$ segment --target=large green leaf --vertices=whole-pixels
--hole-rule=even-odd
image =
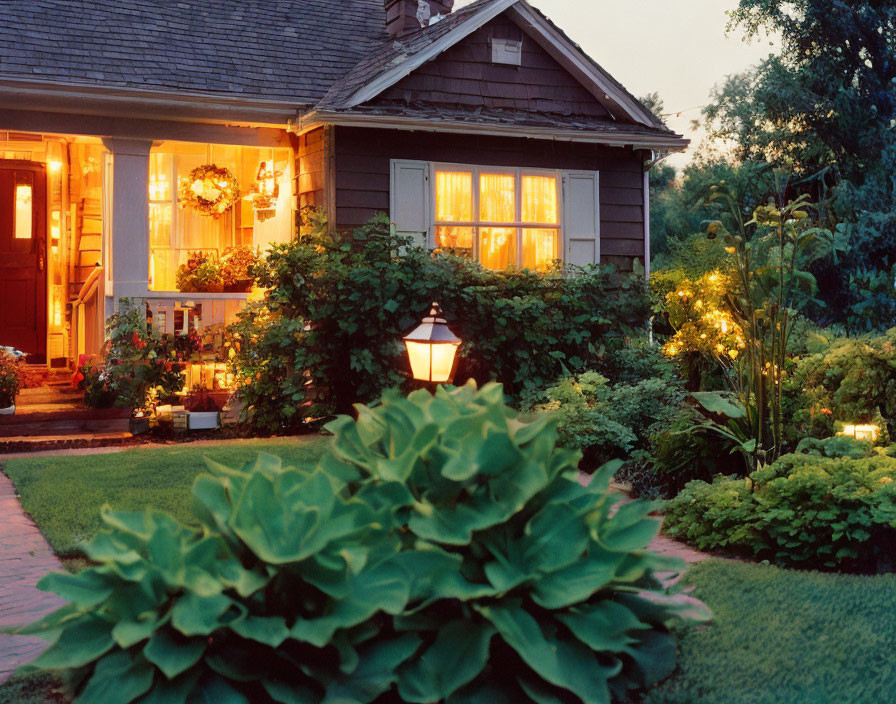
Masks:
[[[171,679],[186,671],[199,661],[206,649],[207,640],[203,638],[186,638],[166,628],[155,633],[144,648],[143,653],[147,660],[154,664],[164,673],[167,678]]]
[[[126,704],[136,699],[149,690],[152,685],[155,670],[147,661],[140,657],[134,660],[127,651],[117,651],[104,657],[97,662],[92,676],[76,700],[80,704]]]
[[[546,609],[560,609],[586,600],[597,591],[603,588],[613,580],[617,569],[627,557],[621,553],[611,553],[593,545],[587,557],[567,567],[563,568],[543,577],[535,582],[532,599]]]
[[[212,597],[201,597],[195,594],[189,593],[177,601],[172,611],[172,625],[185,636],[208,635],[229,622],[221,621],[223,614],[235,603],[228,597],[220,594]]]
[[[62,631],[58,640],[30,664],[34,667],[50,670],[82,667],[97,659],[111,649],[114,645],[112,634],[113,623],[98,617],[88,616],[74,623],[67,625]]]
[[[399,669],[398,690],[403,700],[423,704],[444,700],[479,675],[487,663],[490,642],[495,630],[491,625],[469,621],[453,621],[439,629],[435,641],[411,662]]]
[[[632,611],[617,602],[607,600],[592,604],[586,604],[555,615],[556,619],[567,626],[576,637],[589,647],[598,652],[628,652],[628,646],[637,641],[630,633],[634,631],[649,630],[651,626],[640,621]]]
[[[477,608],[497,629],[500,635],[540,677],[556,686],[574,693],[586,704],[610,704],[609,679],[618,673],[621,667],[606,667],[601,665],[591,650],[576,642],[547,637],[533,617],[521,608],[520,603],[508,599],[504,604]]]
[[[693,392],[691,395],[703,408],[711,413],[719,415],[726,416],[731,419],[740,419],[746,417],[746,411],[741,403],[731,398],[725,396],[717,392]]]
[[[386,691],[396,680],[398,667],[416,651],[420,644],[420,639],[416,636],[408,634],[392,640],[382,641],[364,649],[359,654],[360,658],[358,667],[351,673],[333,682],[327,689],[323,704],[367,704]]]
[[[64,573],[51,573],[44,576],[37,584],[38,589],[55,593],[70,602],[83,606],[94,606],[104,601],[112,593],[113,587],[109,579],[94,569],[88,569],[76,575]]]
[[[275,648],[280,646],[283,641],[289,636],[289,630],[286,626],[285,619],[279,616],[273,617],[249,616],[232,624],[229,628],[241,636]]]

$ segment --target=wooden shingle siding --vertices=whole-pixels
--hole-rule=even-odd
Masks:
[[[372,101],[370,105],[385,105],[423,103],[494,109],[513,109],[555,114],[609,117],[607,109],[532,39],[508,18],[502,16],[491,21],[458,44],[424,65]],[[519,67],[492,63],[491,42],[492,38],[523,39],[522,63]]]
[[[341,230],[350,229],[363,224],[380,211],[388,214],[390,205],[390,165],[392,159],[512,167],[525,167],[600,172],[601,257],[644,258],[643,185],[643,154],[632,149],[569,142],[459,134],[337,127],[335,141],[336,226]]]
[[[325,153],[324,128],[318,128],[295,138],[297,186],[298,203],[300,207],[310,206],[325,207],[325,201],[326,183],[326,160]]]

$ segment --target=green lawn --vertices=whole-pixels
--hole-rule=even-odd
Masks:
[[[685,636],[680,643],[679,672],[648,695],[643,704],[870,704],[896,701],[896,575],[873,577],[787,571],[767,565],[711,561],[694,567],[686,579],[697,588],[693,594],[707,603],[716,616],[713,624]]]
[[[31,515],[57,554],[64,557],[78,554],[78,543],[93,536],[100,528],[99,510],[106,503],[119,510],[140,510],[150,507],[168,512],[184,520],[189,519],[191,500],[190,488],[195,477],[205,469],[204,456],[234,467],[253,460],[260,451],[280,455],[286,462],[296,464],[316,461],[328,439],[320,436],[301,436],[295,438],[248,440],[213,446],[182,445],[160,448],[139,448],[111,454],[40,458],[24,458],[5,461],[2,468],[15,485],[24,508]]]

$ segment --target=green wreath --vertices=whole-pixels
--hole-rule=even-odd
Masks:
[[[188,178],[180,178],[179,183],[179,201],[183,207],[187,207],[202,215],[218,217],[234,205],[240,195],[240,189],[238,181],[231,171],[225,167],[220,167],[215,164],[206,164],[193,169]]]

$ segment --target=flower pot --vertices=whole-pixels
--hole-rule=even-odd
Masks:
[[[210,284],[205,288],[205,292],[210,293],[220,293],[224,291],[224,286],[223,282],[218,284]]]
[[[15,405],[13,404],[7,407],[0,408],[0,416],[7,415],[15,415]]]
[[[250,278],[245,280],[238,280],[231,284],[224,285],[224,291],[231,293],[247,293],[251,291],[253,282]]]

